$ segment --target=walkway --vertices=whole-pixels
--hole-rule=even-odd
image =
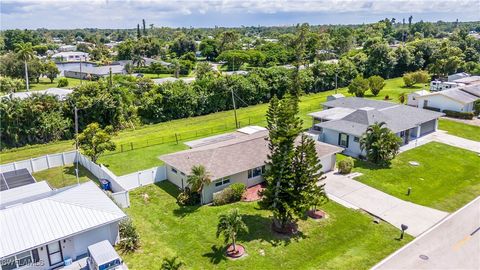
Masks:
[[[480,153],[480,142],[467,139],[452,135],[448,134],[447,132],[442,130],[437,131],[432,133],[419,138],[420,139],[410,141],[409,144],[400,147],[400,152],[404,152],[427,143],[434,141],[460,148],[475,152]]]
[[[347,207],[357,209],[361,209],[389,223],[398,228],[403,224],[408,226],[406,233],[416,237],[428,229],[448,215],[448,213],[402,200],[366,185],[351,178],[358,175],[353,174],[348,176],[349,177],[332,172],[328,172],[326,180],[322,180],[326,183],[325,189],[330,199]]]

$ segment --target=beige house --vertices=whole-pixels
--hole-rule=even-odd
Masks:
[[[167,179],[182,189],[187,186],[187,178],[193,166],[199,165],[203,165],[209,173],[212,179],[212,183],[204,188],[203,195],[204,204],[213,201],[213,194],[222,190],[226,187],[233,183],[243,183],[248,187],[264,182],[263,175],[265,171],[265,164],[268,158],[269,151],[267,138],[269,132],[259,127],[246,127],[236,132],[212,137],[199,141],[188,143],[187,144],[194,148],[176,153],[161,156],[160,159],[166,163]],[[317,154],[321,161],[323,171],[329,171],[335,169],[336,153],[343,151],[343,148],[316,141],[316,146]]]

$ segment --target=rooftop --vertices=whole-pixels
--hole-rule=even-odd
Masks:
[[[90,229],[117,221],[126,217],[122,210],[102,191],[91,181],[81,184],[68,187],[63,189],[51,191],[41,196],[37,195],[32,197],[23,198],[23,203],[17,203],[7,206],[0,210],[0,252],[0,257],[8,256],[16,253],[35,248],[42,245],[81,233]]]
[[[357,109],[367,107],[371,107],[376,109],[380,109],[390,107],[396,105],[395,103],[383,101],[369,99],[356,97],[349,97],[345,98],[338,98],[334,100],[328,101],[324,103],[323,104],[324,107],[341,107],[346,108]]]
[[[333,120],[340,119],[355,111],[354,109],[338,107],[334,108],[333,108],[320,111],[311,113],[307,114],[312,117],[318,119]]]
[[[209,144],[187,150],[161,156],[160,159],[180,171],[188,175],[192,167],[198,165],[203,165],[211,175],[212,179],[217,179],[228,176],[260,166],[264,165],[268,158],[270,151],[268,147],[268,131],[262,130],[251,134]],[[335,153],[342,152],[342,148],[316,141],[316,146],[317,154],[319,158]]]
[[[460,88],[451,88],[453,89],[449,89],[428,94],[429,95],[424,95],[423,97],[433,96],[434,95],[438,95],[445,96],[449,98],[465,104],[468,103],[476,101],[479,97],[472,95],[465,91]],[[471,85],[474,86],[476,85]],[[463,88],[466,86],[462,87]]]
[[[480,76],[472,76],[463,78],[455,80],[454,81],[454,82],[459,83],[469,84],[474,83],[480,82]]]
[[[472,95],[476,96],[480,98],[480,83],[478,84],[474,84],[466,86],[463,86],[459,87],[459,89]]]
[[[26,198],[28,198],[49,192],[52,190],[46,181],[36,182],[32,183],[22,186],[6,190],[2,190],[0,193],[0,209],[8,205],[11,205]]]
[[[98,75],[102,76],[107,75],[110,73],[110,67],[111,69],[113,74],[123,73],[124,69],[124,66],[120,65],[109,65],[105,66],[83,66],[81,69],[81,73],[84,73]],[[80,66],[77,66],[73,67],[66,68],[65,71],[76,72],[80,72]]]
[[[25,99],[32,96],[33,95],[47,95],[56,96],[58,99],[63,100],[71,93],[74,91],[70,89],[56,88],[49,88],[45,90],[32,91],[26,92],[17,92],[2,96],[2,97],[11,98]]]

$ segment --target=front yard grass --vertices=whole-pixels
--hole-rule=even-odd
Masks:
[[[478,126],[470,125],[450,120],[444,119],[440,119],[439,122],[439,129],[447,131],[449,134],[453,135],[467,139],[478,141],[480,141],[480,127]]]
[[[193,141],[197,129],[199,133],[198,138],[205,137],[235,130],[235,125],[233,111],[224,111],[207,115],[175,120],[151,125],[145,125],[134,129],[124,130],[118,133],[114,140],[118,147],[114,153],[109,153],[101,157],[99,161],[110,168],[115,174],[120,175],[133,172],[162,164],[158,157],[162,154],[178,151],[185,148],[174,143],[160,145],[152,143],[160,140],[164,137],[174,138],[176,133],[188,133]],[[74,150],[73,140],[40,145],[29,146],[0,152],[0,163],[6,163],[64,151]],[[321,103],[325,102],[327,96],[333,94],[334,90],[301,96],[299,105],[300,111],[299,115],[304,121],[303,128],[310,128],[312,119],[307,114],[311,112],[321,110]],[[260,125],[265,125],[265,114],[268,104],[260,104],[238,109],[237,114],[242,127],[251,124]],[[403,82],[402,78],[386,80],[386,85],[377,98],[367,94],[368,98],[381,99],[388,94],[392,102],[398,102],[398,96],[404,92],[410,92],[418,90],[421,86],[417,86],[413,88],[403,88]],[[126,150],[132,143],[135,150],[121,153],[121,146],[123,143]],[[342,88],[337,91],[349,96],[346,92],[346,88]],[[182,142],[187,138],[180,138]]]
[[[130,269],[158,269],[164,257],[178,256],[185,264],[185,269],[368,269],[385,257],[411,240],[409,235],[402,242],[395,239],[399,237],[400,231],[387,223],[375,224],[370,216],[360,212],[345,208],[331,201],[322,207],[330,217],[319,222],[309,219],[299,221],[301,235],[295,239],[289,239],[272,233],[270,227],[270,212],[259,209],[257,203],[249,203],[241,202],[224,206],[180,207],[176,204],[177,188],[166,180],[156,185],[151,185],[136,189],[130,193],[131,207],[125,210],[133,220],[141,239],[141,248],[133,254],[121,254]],[[245,246],[248,256],[238,260],[230,260],[225,258],[223,238],[217,239],[215,235],[218,216],[234,208],[239,208],[242,215],[250,233],[238,235],[238,242]],[[147,203],[142,195],[146,193],[149,197]]]
[[[30,86],[30,90],[32,91],[43,90],[50,88],[57,88],[59,78],[65,78],[63,77],[58,77],[54,79],[53,83],[47,78],[40,78],[39,83],[37,83],[31,82]],[[80,84],[80,79],[70,78],[66,78],[69,82],[68,86],[66,87],[61,87],[64,88],[72,88]]]
[[[453,212],[480,195],[480,158],[477,153],[435,142],[432,142],[400,154],[392,161],[390,168],[379,168],[370,163],[355,160],[355,170],[364,174],[355,179],[401,199],[422,205],[449,212]],[[409,165],[409,161],[417,161],[421,165],[417,166]],[[412,188],[410,196],[406,195],[408,187]]]
[[[60,188],[72,185],[77,183],[75,172],[75,165],[73,164],[71,165],[61,166],[33,173],[34,178],[38,181],[46,180],[52,188]],[[98,183],[98,179],[86,169],[83,166],[79,165],[79,182],[81,183],[86,182],[91,180]]]

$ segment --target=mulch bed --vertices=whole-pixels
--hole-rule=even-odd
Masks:
[[[238,244],[236,244],[236,250],[233,249],[233,245],[230,245],[227,247],[226,254],[227,257],[234,258],[234,259],[239,258],[245,255],[245,249],[242,245]]]

